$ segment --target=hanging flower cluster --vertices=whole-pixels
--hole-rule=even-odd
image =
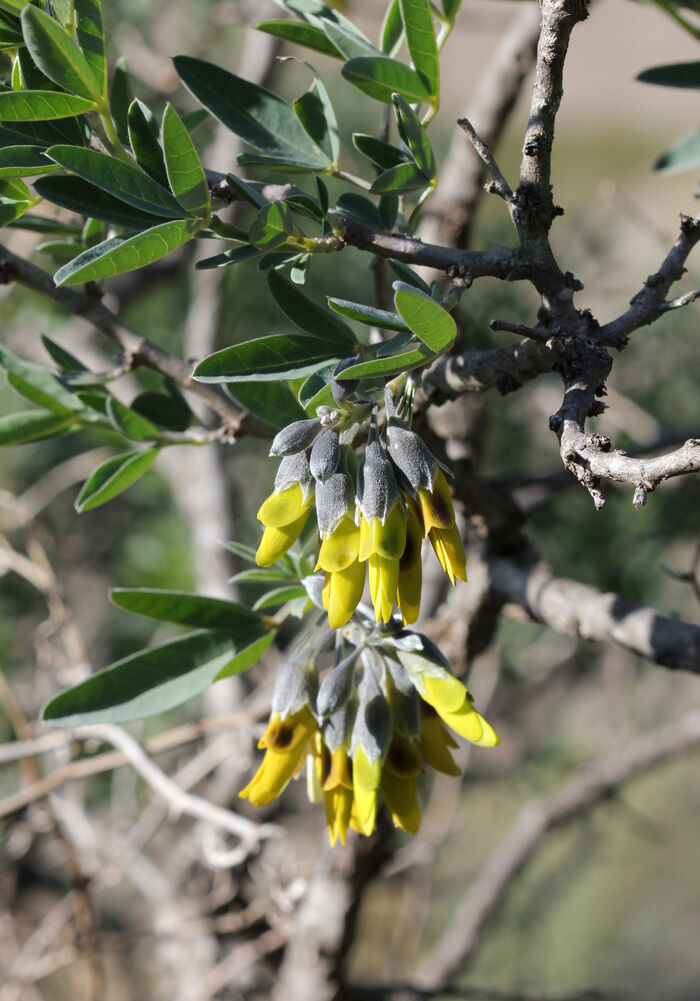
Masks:
[[[358,459],[352,445],[366,422],[366,415],[358,421],[357,408],[318,407],[317,417],[298,421],[281,430],[273,441],[270,455],[282,457],[272,493],[257,512],[265,530],[255,558],[259,566],[269,566],[281,557],[301,534],[315,504],[320,544],[316,569],[324,572],[323,604],[332,630],[346,626],[361,599],[367,576],[377,623],[390,621],[395,602],[399,607],[405,624],[415,623],[419,613],[422,582],[421,541],[427,536],[449,580],[466,580],[465,555],[444,470],[420,438],[398,414],[387,391],[386,418],[380,432],[375,408],[371,413],[366,444]]]
[[[369,611],[360,606],[356,624],[336,635],[334,664],[321,679],[323,651],[333,642],[333,634],[326,629],[303,641],[279,669],[269,724],[258,746],[266,750],[263,762],[240,796],[261,807],[272,802],[307,763],[307,788],[311,802],[324,802],[330,842],[345,843],[348,827],[369,836],[375,828],[379,804],[382,799],[395,825],[412,834],[420,827],[419,782],[429,768],[454,776],[460,773],[450,750],[456,746],[451,729],[476,745],[494,747],[499,737],[474,707],[470,691],[449,671],[449,665],[435,644],[422,634],[397,627],[394,632],[373,624]]]

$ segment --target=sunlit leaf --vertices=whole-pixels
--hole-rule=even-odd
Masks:
[[[210,213],[210,200],[208,183],[198,154],[189,133],[172,105],[168,104],[164,113],[161,133],[166,169],[171,190],[179,202],[188,213],[207,220]]]
[[[75,421],[74,415],[63,414],[37,410],[32,410],[12,413],[0,417],[0,447],[22,444],[56,436],[65,432]]]
[[[398,93],[411,103],[430,101],[432,93],[419,74],[412,68],[396,60],[383,56],[353,58],[342,67],[342,75],[367,95],[384,103],[391,103],[393,93]]]
[[[97,103],[103,98],[101,82],[97,80],[90,63],[56,20],[33,5],[29,5],[22,10],[21,18],[23,33],[26,45],[35,63],[47,77],[72,94]]]
[[[297,335],[275,334],[244,342],[221,350],[202,360],[194,371],[194,379],[205,382],[265,381],[296,378],[309,374],[323,367],[331,360],[338,361],[342,356],[334,344],[309,335]]]
[[[395,307],[413,333],[434,352],[440,352],[454,341],[457,329],[455,321],[447,311],[430,296],[411,286],[402,282],[394,282],[395,293],[394,297]]]
[[[97,85],[98,92],[106,99],[107,93],[107,66],[105,48],[105,41],[100,0],[74,0],[76,20],[76,35],[79,47],[87,63],[91,69]]]
[[[256,29],[335,58],[344,59],[344,55],[331,41],[322,29],[311,24],[298,22],[288,19],[271,19],[259,22],[255,25]]]
[[[26,122],[68,118],[94,109],[95,101],[78,96],[52,91],[5,91],[0,94],[0,122]]]
[[[89,477],[83,486],[75,502],[75,508],[80,513],[93,509],[116,497],[144,475],[153,463],[158,454],[158,448],[147,448],[149,449],[129,451],[112,457],[98,466]]]
[[[433,17],[429,0],[399,0],[407,45],[414,67],[426,85],[435,104],[439,91],[439,62]]]

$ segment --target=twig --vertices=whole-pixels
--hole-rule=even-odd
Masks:
[[[700,744],[700,712],[693,710],[674,725],[640,737],[626,749],[601,758],[552,793],[533,800],[523,806],[511,830],[481,867],[477,877],[450,921],[448,931],[420,965],[416,978],[417,984],[442,992],[444,984],[449,982],[474,954],[487,923],[497,911],[516,878],[539,847],[549,832],[595,806],[623,784],[681,754],[697,749]]]
[[[496,349],[482,349],[470,348],[458,354],[438,359],[423,377],[422,389],[431,403],[437,405],[469,392],[484,392],[494,388],[504,395],[520,389],[522,384],[552,370],[560,361],[558,355],[542,344],[530,339],[514,345]]]
[[[506,203],[511,203],[513,199],[513,192],[501,171],[490,149],[477,133],[467,117],[459,118],[457,123],[467,134],[475,150],[486,166],[493,179],[485,188],[490,192],[498,194]]]
[[[551,335],[545,330],[529,327],[525,325],[504,320],[492,319],[489,323],[489,328],[494,331],[503,331],[512,333],[535,340],[540,343],[546,344],[549,340]]]

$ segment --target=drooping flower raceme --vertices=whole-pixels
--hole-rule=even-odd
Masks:
[[[470,691],[452,674],[440,650],[424,635],[406,629],[377,627],[361,611],[359,628],[336,646],[335,664],[328,669],[322,668],[324,643],[333,643],[330,631],[311,648],[307,645],[292,654],[280,668],[273,698],[271,719],[259,745],[266,753],[253,779],[239,795],[259,806],[268,805],[307,764],[307,789],[310,800],[324,803],[330,842],[345,841],[349,827],[367,836],[373,832],[382,802],[396,826],[415,834],[421,823],[420,799],[426,773],[431,769],[450,775],[460,774],[451,752],[457,745],[450,730],[481,747],[494,747],[499,738],[474,706]]]
[[[272,493],[257,512],[265,530],[255,558],[260,566],[269,566],[282,556],[303,532],[314,506],[320,543],[316,569],[324,574],[323,602],[331,629],[338,629],[348,623],[362,597],[367,579],[376,621],[388,622],[397,603],[405,624],[413,624],[419,616],[422,581],[422,540],[427,537],[451,583],[466,579],[465,555],[444,470],[421,439],[398,414],[387,392],[384,426],[380,429],[376,411],[341,404],[335,409],[319,407],[317,417],[298,421],[281,430],[272,443],[271,455],[282,457]],[[353,447],[370,415],[366,444],[357,455]]]

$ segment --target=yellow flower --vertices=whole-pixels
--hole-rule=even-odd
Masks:
[[[238,793],[241,798],[248,798],[255,806],[265,806],[278,797],[300,766],[306,754],[309,740],[316,729],[316,722],[308,706],[303,706],[300,710],[284,718],[277,713],[273,715],[264,734],[257,746],[267,749],[263,761],[250,783]]]
[[[360,525],[359,560],[368,562],[370,591],[375,612],[376,621],[390,621],[399,583],[400,560],[406,545],[407,522],[406,515],[401,499],[397,499],[383,522],[378,515],[373,517],[368,521],[362,514]]]
[[[361,744],[354,750],[352,776],[354,800],[354,808],[351,813],[350,825],[363,834],[369,836],[375,828],[379,789],[381,781],[382,766],[380,757],[370,762]]]
[[[421,548],[423,533],[419,513],[415,503],[410,497],[405,495],[404,499],[407,507],[407,526],[405,547],[399,562],[399,573],[397,593],[397,599],[402,615],[404,624],[411,624],[415,622],[419,615],[422,584],[422,571]]]
[[[436,711],[429,703],[421,700],[421,721],[418,742],[419,749],[427,765],[447,775],[456,776],[460,774],[460,770],[453,758],[450,749],[458,746],[441,720]]]
[[[346,843],[347,832],[350,822],[354,798],[350,759],[347,751],[343,746],[329,754],[330,762],[328,773],[322,785],[325,807],[326,819],[331,847],[334,846],[338,837],[343,845]]]
[[[432,676],[426,673],[422,678],[423,691],[422,696],[438,713],[441,719],[453,730],[471,742],[481,746],[492,747],[501,742],[495,732],[482,715],[474,708],[471,694],[463,683],[453,676],[445,672],[444,676]]]
[[[348,623],[362,597],[365,579],[365,564],[356,560],[343,569],[335,572],[327,572],[322,593],[322,599],[323,607],[327,610],[330,629],[339,629]]]

